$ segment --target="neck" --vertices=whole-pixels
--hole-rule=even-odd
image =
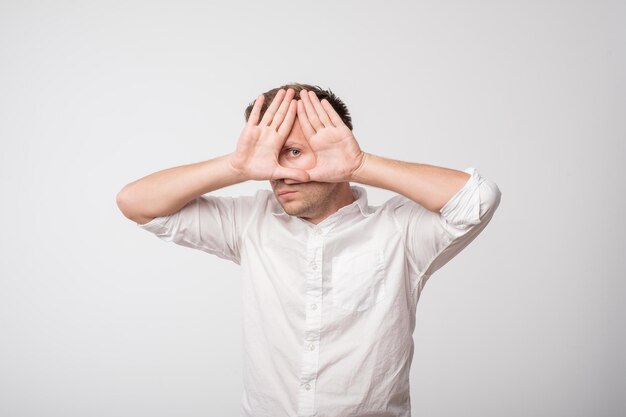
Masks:
[[[348,182],[343,183],[339,183],[334,193],[328,197],[328,205],[325,205],[321,211],[310,217],[300,217],[303,219],[317,225],[343,207],[352,204],[355,200],[353,193]]]

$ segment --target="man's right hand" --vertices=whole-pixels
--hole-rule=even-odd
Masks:
[[[118,206],[125,216],[140,224],[144,224],[156,217],[168,215],[178,211],[194,198],[221,188],[249,180],[292,179],[302,182],[309,181],[310,177],[306,171],[280,166],[278,162],[279,155],[294,124],[296,116],[296,101],[292,99],[296,93],[291,89],[286,92],[280,90],[259,123],[259,117],[264,98],[260,96],[256,101],[248,121],[241,135],[235,152],[209,160],[166,169],[151,174],[126,185],[118,194],[116,198]]]
[[[260,114],[264,99],[263,95],[259,96],[256,100],[248,120],[240,136],[235,153],[230,154],[230,164],[233,170],[248,180],[260,180],[291,179],[301,182],[309,181],[309,174],[303,170],[283,167],[278,162],[280,152],[293,126],[297,113],[295,92],[292,88],[286,91],[281,88],[259,122]]]

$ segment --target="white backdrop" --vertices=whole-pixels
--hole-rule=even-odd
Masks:
[[[238,416],[241,392],[240,278],[238,266],[200,252],[163,242],[121,216],[114,198],[125,183],[161,169],[231,153],[243,124],[243,108],[261,92],[290,81],[329,86],[352,110],[356,136],[364,150],[383,156],[461,169],[472,166],[500,186],[503,202],[483,234],[428,282],[418,306],[415,355],[411,377],[414,416],[586,416],[622,416],[626,414],[624,205],[626,114],[626,3],[618,1],[258,1],[0,1],[0,217],[0,416],[13,417]],[[218,192],[223,195],[251,193],[264,183],[247,183]],[[380,204],[392,194],[370,188],[371,204]]]

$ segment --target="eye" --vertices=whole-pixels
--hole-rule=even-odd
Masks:
[[[289,149],[286,151],[288,152],[290,156],[299,156],[301,153],[301,151],[297,149],[293,148]]]

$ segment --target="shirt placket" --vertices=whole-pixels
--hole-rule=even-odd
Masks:
[[[308,239],[307,246],[306,281],[305,285],[306,315],[304,337],[302,343],[300,382],[298,394],[298,416],[302,417],[314,415],[315,397],[319,358],[319,348],[322,308],[322,272],[324,233],[321,228],[313,228]]]

